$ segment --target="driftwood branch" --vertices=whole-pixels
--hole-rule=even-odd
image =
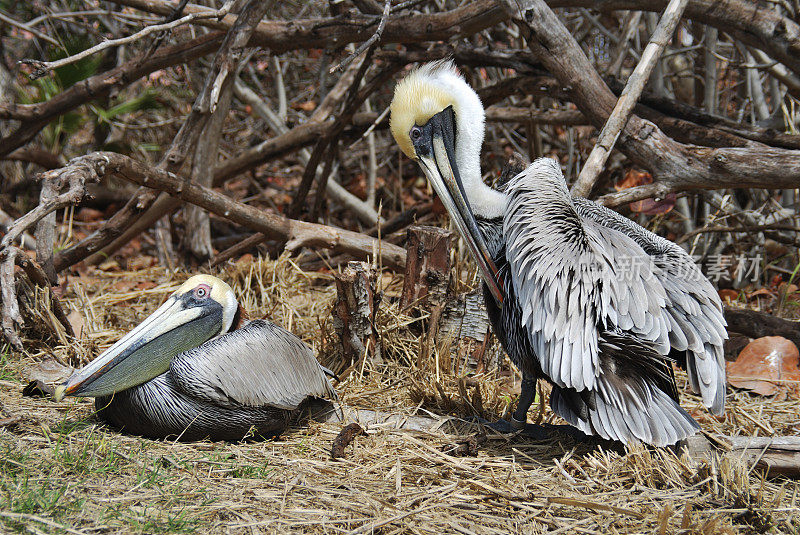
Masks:
[[[800,347],[800,323],[796,321],[791,321],[762,312],[752,310],[729,307],[725,307],[724,312],[725,318],[728,324],[728,330],[742,334],[752,338],[758,338],[766,336],[781,336],[790,340]]]
[[[0,304],[1,326],[3,337],[18,350],[23,350],[22,342],[17,332],[17,326],[23,326],[24,322],[20,312],[16,289],[15,266],[21,267],[31,282],[46,289],[54,315],[62,325],[68,335],[75,336],[63,308],[51,288],[48,276],[37,263],[32,260],[21,250],[14,246],[4,246],[0,251],[0,295],[3,300]]]
[[[197,144],[218,103],[222,86],[230,82],[227,75],[236,63],[243,50],[247,45],[255,27],[271,4],[267,2],[257,2],[253,0],[245,4],[233,25],[225,36],[216,53],[211,66],[207,74],[203,88],[196,98],[191,110],[157,167],[172,172],[179,172],[192,151],[196,149]],[[120,233],[108,232],[102,227],[97,233],[107,238],[114,234],[112,241],[102,244],[103,249],[90,255],[85,262],[96,265],[145,230],[152,227],[158,220],[178,208],[180,203],[173,199],[163,195],[155,196],[150,191],[139,191],[136,202],[137,210],[128,207],[128,212],[140,214],[135,220],[129,221]]]
[[[795,478],[800,477],[800,437],[789,436],[779,437],[732,437],[720,435],[696,435],[689,438],[682,447],[691,458],[698,461],[726,457],[738,459],[766,473],[768,477],[782,476]],[[315,420],[327,422],[359,422],[361,426],[370,430],[378,429],[446,433],[464,435],[474,431],[480,424],[455,417],[439,416],[402,415],[338,405],[327,408],[312,416]],[[530,439],[543,441],[567,437],[579,440],[587,440],[579,431],[567,425],[541,425],[529,424],[519,434]]]
[[[639,62],[631,75],[610,116],[601,130],[594,148],[589,155],[571,191],[573,196],[586,196],[590,193],[608,158],[620,133],[627,122],[656,64],[679,22],[688,0],[670,0]]]
[[[55,118],[93,100],[107,95],[113,90],[117,90],[154,71],[191,60],[219,49],[224,33],[213,32],[193,40],[162,48],[147,56],[140,56],[132,59],[115,68],[87,79],[60,93],[46,102],[25,105],[13,104],[0,104],[0,119],[20,121],[20,125],[0,139],[0,156],[4,156],[28,142]]]
[[[68,171],[61,170],[49,171],[43,174],[42,180],[50,182],[54,191],[67,190],[60,194],[49,196],[35,208],[18,219],[10,226],[5,236],[0,241],[0,248],[5,249],[11,245],[22,236],[24,232],[36,224],[43,218],[59,209],[76,204],[82,200],[86,193],[86,187],[88,183],[96,182],[99,178],[82,167],[86,164],[77,162],[70,166]]]
[[[632,114],[619,137],[618,148],[637,164],[652,171],[659,182],[626,190],[599,198],[600,202],[610,206],[614,206],[649,197],[662,197],[670,192],[697,189],[752,188],[769,187],[792,189],[800,186],[800,151],[761,147],[730,147],[712,148],[681,144],[666,135],[655,125]],[[515,18],[526,37],[530,48],[567,90],[572,100],[597,128],[602,128],[613,110],[616,99],[587,58],[573,36],[543,0],[528,0],[524,11],[518,11]]]
[[[716,435],[712,436],[713,441],[703,435],[696,435],[687,439],[685,447],[688,454],[694,458],[701,458],[713,456],[725,456],[739,459],[748,465],[764,472],[767,476],[772,477],[782,476],[796,478],[800,477],[800,437],[793,436],[775,437],[755,437],[735,436],[729,437]]]
[[[405,251],[399,247],[359,233],[323,225],[294,220],[266,212],[239,202],[208,188],[189,183],[174,174],[161,169],[153,169],[126,156],[117,153],[97,152],[73,160],[62,172],[72,172],[73,167],[88,175],[86,179],[94,180],[113,175],[139,185],[162,191],[175,198],[201,207],[233,222],[265,234],[271,238],[286,241],[286,250],[295,251],[303,247],[316,247],[328,249],[335,253],[347,253],[359,258],[366,258],[375,255],[379,256],[384,265],[397,269],[403,269],[405,265]]]
[[[745,0],[689,0],[684,14],[687,18],[718,28],[750,46],[761,49],[796,73],[800,75],[800,25],[770,7]],[[449,11],[427,14],[394,13],[389,16],[381,39],[381,43],[418,43],[428,41],[446,41],[456,36],[470,35],[510,19],[503,6],[505,0],[476,0]],[[287,21],[262,21],[256,30],[251,44],[265,47],[276,53],[299,49],[341,47],[347,44],[364,42],[374,34],[376,16],[349,14],[345,16]],[[663,12],[669,0],[549,0],[550,8],[580,7],[609,12],[621,10]],[[113,0],[118,4],[161,15],[169,15],[174,7],[166,0]],[[232,24],[233,18],[229,16],[219,22],[213,19],[196,21],[202,25],[219,30],[228,29]],[[211,11],[206,7],[190,4],[184,9],[187,14],[200,11]]]

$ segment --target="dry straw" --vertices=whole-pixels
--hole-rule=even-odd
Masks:
[[[83,329],[76,343],[56,334],[48,339],[53,348],[30,342],[27,355],[8,354],[3,358],[1,403],[7,412],[25,417],[17,427],[0,429],[0,524],[7,529],[33,533],[285,533],[663,533],[798,532],[800,525],[797,482],[766,478],[735,458],[712,462],[677,456],[672,451],[638,447],[621,454],[566,440],[541,442],[490,434],[473,456],[457,457],[447,453],[461,437],[436,432],[410,432],[371,426],[346,449],[344,460],[330,461],[330,445],[342,425],[313,423],[292,429],[278,440],[234,444],[202,442],[186,444],[148,440],[119,434],[94,420],[90,400],[59,403],[21,396],[19,378],[25,368],[49,356],[76,365],[94,356],[161,303],[187,276],[152,268],[129,272],[105,272],[70,280],[64,302]],[[405,414],[446,414],[495,418],[507,413],[513,399],[514,378],[507,367],[467,380],[461,352],[448,340],[439,341],[439,381],[429,365],[417,368],[423,322],[400,311],[389,296],[400,281],[388,279],[376,327],[383,349],[381,363],[369,363],[338,386],[344,404]],[[298,334],[318,351],[324,364],[337,366],[329,317],[334,296],[330,276],[304,272],[286,256],[275,261],[256,260],[227,267],[219,275],[231,283],[251,317],[267,316]],[[685,377],[679,376],[685,394],[682,402],[707,431],[735,435],[798,434],[798,401],[777,402],[739,392],[730,396],[727,416],[721,421],[707,414],[696,397],[686,394]],[[546,408],[541,419],[556,422]]]

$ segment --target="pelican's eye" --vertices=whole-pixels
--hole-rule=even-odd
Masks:
[[[417,141],[421,138],[422,134],[422,131],[420,127],[416,126],[414,126],[410,131],[410,136],[412,140],[413,141]]]
[[[205,284],[199,284],[194,290],[194,296],[198,299],[204,299],[206,298],[211,294],[211,287]]]

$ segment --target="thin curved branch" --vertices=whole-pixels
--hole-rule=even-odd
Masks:
[[[287,242],[287,250],[293,251],[303,247],[314,247],[330,249],[333,253],[346,253],[362,259],[374,255],[380,256],[383,265],[402,270],[405,265],[405,250],[395,245],[359,233],[324,225],[295,220],[260,210],[256,208],[236,201],[209,188],[186,182],[183,178],[161,169],[153,169],[122,154],[107,152],[96,152],[72,160],[67,167],[53,172],[71,175],[81,172],[84,181],[95,181],[113,175],[139,185],[160,190],[179,200],[194,204],[241,225],[263,233],[269,237]]]

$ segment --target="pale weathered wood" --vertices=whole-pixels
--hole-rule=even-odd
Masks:
[[[688,0],[670,0],[636,67],[630,77],[611,114],[602,129],[595,145],[584,165],[577,180],[573,185],[571,193],[576,196],[587,196],[590,192],[604,166],[619,135],[629,118],[661,54],[671,38],[685,8]]]
[[[376,311],[375,292],[376,271],[370,264],[363,262],[349,262],[342,272],[335,274],[335,283],[337,291],[337,299],[333,308],[333,326],[337,336],[341,360],[347,368],[339,376],[345,378],[353,369],[359,368],[366,357],[375,362],[380,359],[380,352],[374,328],[374,319]]]
[[[180,200],[197,205],[234,222],[265,234],[270,237],[286,241],[286,249],[292,251],[305,247],[314,247],[330,249],[335,253],[347,253],[363,259],[377,253],[383,265],[397,269],[405,268],[406,253],[402,248],[359,233],[318,224],[289,219],[236,201],[225,195],[195,184],[189,183],[172,173],[159,169],[154,169],[122,154],[107,152],[96,152],[74,159],[65,168],[51,172],[68,174],[77,173],[88,173],[87,180],[95,181],[102,177],[113,175],[136,184],[163,191]]]
[[[602,197],[600,201],[607,205],[614,206],[649,197],[663,197],[670,192],[695,189],[723,189],[728,187],[751,188],[765,187],[793,189],[800,186],[800,151],[779,149],[768,147],[727,147],[711,148],[679,143],[666,135],[654,124],[632,114],[617,142],[618,148],[635,163],[653,172],[657,183],[640,186]],[[567,90],[569,97],[596,127],[602,127],[612,112],[616,99],[597,72],[569,31],[543,0],[525,0],[518,3],[506,0],[532,51]]]
[[[401,308],[434,306],[443,304],[446,300],[450,274],[450,249],[452,233],[437,227],[423,226],[411,226],[407,232],[407,247],[405,276],[401,299]]]
[[[453,296],[448,300],[441,318],[439,327],[441,336],[449,336],[461,338],[468,337],[480,342],[486,337],[489,327],[489,321],[484,302],[483,290],[479,289],[469,293]]]
[[[725,318],[728,324],[728,330],[742,334],[752,338],[758,338],[766,336],[781,336],[790,340],[800,348],[800,322],[784,319],[759,311],[729,307],[725,306],[724,312]]]
[[[763,471],[770,477],[780,476],[800,478],[800,437],[794,436],[775,437],[711,436],[712,441],[700,434],[691,437],[679,446],[694,460],[712,459],[723,457],[738,459]],[[482,422],[472,422],[459,418],[435,415],[427,416],[394,414],[390,412],[361,409],[335,404],[316,410],[311,417],[318,421],[337,423],[358,422],[369,431],[388,430],[400,430],[433,433],[464,434],[475,432]],[[529,424],[518,434],[536,440],[550,440],[561,437],[568,437],[578,440],[598,440],[586,436],[568,425],[539,425]]]
[[[749,437],[741,436],[729,437],[716,435],[712,437],[713,442],[702,435],[696,435],[689,438],[684,446],[689,455],[694,458],[710,457],[712,455],[737,458],[759,470],[763,470],[769,477],[783,476],[796,478],[800,476],[800,437],[796,436],[770,437]]]

